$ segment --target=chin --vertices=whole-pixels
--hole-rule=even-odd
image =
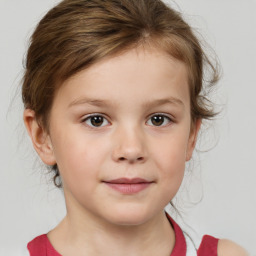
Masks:
[[[125,209],[126,208],[114,210],[109,214],[112,216],[107,216],[110,222],[117,225],[126,226],[136,226],[141,225],[148,221],[151,217],[152,219],[152,213],[150,213],[147,211],[142,209],[138,209],[134,208],[135,209],[129,209],[128,207]]]

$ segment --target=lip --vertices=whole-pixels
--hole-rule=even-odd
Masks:
[[[110,180],[106,181],[103,181],[107,186],[123,194],[127,194],[126,195],[130,194],[134,194],[138,193],[147,188],[154,182],[150,181],[140,178],[131,178],[133,179],[125,178],[119,178],[117,179]]]
[[[117,179],[116,179],[105,181],[107,183],[122,184],[132,184],[145,183],[149,183],[151,182],[145,179],[139,178],[119,178]]]

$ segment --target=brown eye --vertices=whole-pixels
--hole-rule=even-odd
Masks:
[[[157,126],[162,126],[166,125],[171,122],[171,120],[168,116],[157,114],[159,115],[154,115],[150,117],[150,118],[147,122],[148,125]]]
[[[95,115],[93,116],[88,117],[85,119],[85,123],[90,126],[95,127],[101,127],[105,126],[109,123],[103,116],[99,115]]]

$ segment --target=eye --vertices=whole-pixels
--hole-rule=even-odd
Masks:
[[[92,115],[90,116],[85,118],[83,121],[84,122],[89,126],[94,127],[103,127],[109,124],[108,120],[104,117],[101,115]]]
[[[172,121],[171,118],[165,115],[161,114],[156,114],[152,116],[151,116],[149,120],[147,122],[148,125],[157,126],[165,126],[167,125]]]

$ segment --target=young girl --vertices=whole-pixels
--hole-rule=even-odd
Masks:
[[[180,228],[164,210],[165,206],[172,200],[179,188],[184,175],[185,163],[191,159],[202,120],[212,118],[215,114],[209,107],[207,95],[203,95],[203,76],[206,66],[212,71],[211,85],[217,81],[217,72],[204,54],[198,40],[179,14],[159,0],[64,0],[45,15],[34,32],[28,52],[22,92],[25,109],[24,114],[24,121],[34,147],[44,163],[53,169],[55,185],[63,188],[67,211],[66,216],[59,225],[48,233],[37,237],[26,246],[31,256],[97,256],[138,256],[233,255],[248,255],[241,247],[227,240],[220,240],[205,235],[197,251]]]

